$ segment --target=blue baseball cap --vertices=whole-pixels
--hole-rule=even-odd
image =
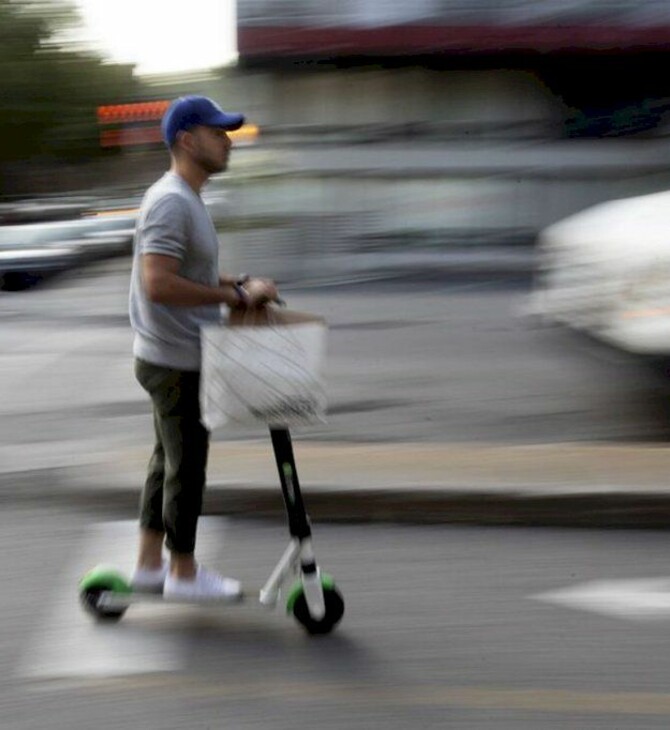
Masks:
[[[244,123],[244,115],[237,113],[226,113],[211,99],[201,96],[184,96],[173,101],[162,118],[161,129],[163,138],[167,146],[171,147],[175,142],[180,131],[186,131],[195,126],[199,125],[217,127],[230,131],[238,130]]]

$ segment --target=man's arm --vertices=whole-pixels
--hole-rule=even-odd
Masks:
[[[221,274],[219,280],[221,286],[232,286],[236,285],[240,278],[239,276],[235,277],[230,275]]]
[[[151,302],[176,306],[197,306],[213,304],[225,304],[231,308],[239,306],[242,302],[232,283],[225,283],[221,282],[221,286],[208,286],[191,281],[179,275],[180,260],[171,256],[150,253],[142,255],[142,283],[147,297]]]

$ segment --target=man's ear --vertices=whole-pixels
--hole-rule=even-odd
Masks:
[[[193,149],[194,140],[191,132],[187,130],[180,130],[177,134],[175,144],[176,150],[183,149],[188,152],[191,152]]]

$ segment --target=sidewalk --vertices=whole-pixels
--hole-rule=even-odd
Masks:
[[[666,528],[670,523],[670,449],[664,445],[634,444],[475,445],[469,444],[367,444],[319,443],[293,440],[300,481],[310,515],[316,521],[370,521],[436,524],[535,525]],[[49,504],[60,503],[92,509],[115,508],[134,511],[150,449],[148,445],[113,453],[85,453],[74,464],[66,448],[30,470],[7,469],[0,476],[0,500]],[[270,440],[264,441],[213,442],[210,455],[209,484],[204,511],[209,514],[234,514],[252,517],[282,517],[283,505]]]

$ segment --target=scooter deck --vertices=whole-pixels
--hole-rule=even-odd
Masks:
[[[232,605],[241,603],[248,598],[244,593],[230,597],[195,597],[165,596],[161,593],[139,592],[122,593],[110,591],[103,591],[98,598],[98,607],[113,610],[126,608],[131,605],[140,603],[157,604],[211,606],[222,605]]]

